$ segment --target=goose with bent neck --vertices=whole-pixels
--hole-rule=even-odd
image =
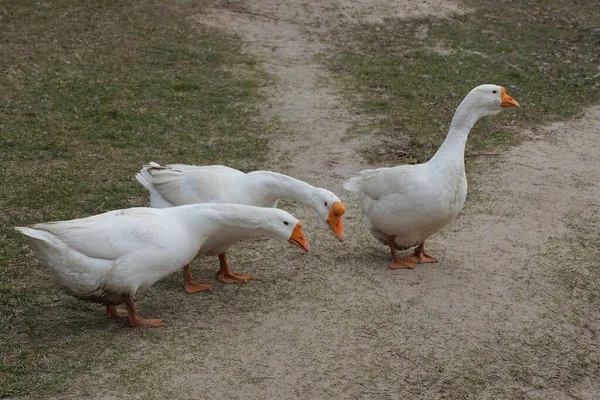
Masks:
[[[220,203],[243,204],[264,207],[276,207],[279,200],[292,200],[312,208],[316,213],[321,227],[331,230],[339,241],[343,241],[345,237],[342,222],[342,216],[345,212],[345,207],[338,197],[328,190],[314,186],[286,175],[268,171],[255,171],[247,173],[228,167],[219,165],[209,166],[197,166],[181,164],[162,165],[152,162],[140,170],[136,178],[150,193],[151,207],[159,208],[198,203]],[[202,248],[199,254],[206,255],[219,255],[220,268],[217,274],[219,280],[226,283],[240,283],[252,279],[252,275],[233,273],[230,269],[225,252],[232,245],[244,238],[244,232],[235,230],[225,234],[213,236]],[[204,290],[212,290],[212,285],[208,282],[193,280],[189,264],[184,269],[184,288],[189,294]]]
[[[223,231],[233,229],[245,231],[248,238],[263,235],[297,246],[306,252],[310,248],[301,230],[302,224],[290,214],[282,210],[241,205],[196,204],[165,209],[135,208],[113,211],[85,218],[47,223],[14,228],[27,236],[38,258],[46,263],[52,271],[55,282],[70,295],[84,300],[105,304],[108,318],[128,318],[130,326],[162,326],[164,320],[140,318],[135,303],[135,295],[161,279],[180,269],[192,260],[207,240]],[[117,309],[117,304],[126,304],[127,310]]]
[[[465,146],[472,126],[482,117],[499,113],[504,108],[519,107],[518,103],[508,95],[504,87],[493,85],[482,85],[472,89],[458,107],[452,120],[446,139],[432,158],[426,163],[360,171],[358,176],[351,178],[344,183],[344,188],[359,195],[364,224],[373,236],[389,246],[392,256],[390,269],[414,269],[418,263],[432,263],[438,261],[425,253],[424,244],[426,239],[452,221],[461,210],[466,200],[467,182],[464,165]],[[403,258],[398,257],[397,249],[404,250],[416,246],[414,253]]]
[[[246,174],[240,183],[244,186],[239,197],[254,197],[256,202],[260,202],[262,207],[277,207],[278,200],[289,200],[294,201],[314,209],[318,210],[319,189],[305,182],[286,175],[269,171],[254,171]]]

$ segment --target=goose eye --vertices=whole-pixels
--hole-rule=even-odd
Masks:
[[[326,203],[325,201],[324,204],[327,208],[328,204],[327,201]]]
[[[290,224],[286,221],[282,222],[285,224],[283,225],[287,225],[286,226]]]
[[[497,90],[493,90],[492,93],[495,94],[497,93]]]

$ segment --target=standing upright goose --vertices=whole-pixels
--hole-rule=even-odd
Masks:
[[[330,229],[339,241],[343,241],[345,237],[341,218],[345,211],[345,206],[336,195],[326,189],[315,187],[307,183],[289,176],[269,171],[255,171],[247,173],[222,165],[202,166],[175,164],[163,166],[152,162],[137,173],[135,178],[150,192],[150,207],[160,208],[199,203],[222,203],[241,204],[264,207],[276,207],[280,199],[296,201],[312,208],[317,213],[321,227]],[[217,274],[219,280],[226,283],[240,283],[252,279],[252,275],[231,273],[225,253],[230,246],[240,240],[236,235],[224,235],[215,238],[204,245],[199,253],[205,255],[218,255],[220,262],[220,268]],[[193,281],[189,264],[184,267],[184,287],[186,292],[192,293],[212,288],[209,282]]]
[[[36,255],[52,269],[55,282],[68,293],[78,298],[105,304],[109,318],[128,318],[131,327],[142,325],[158,327],[164,323],[161,319],[140,319],[134,299],[137,292],[146,289],[159,280],[180,269],[194,258],[205,242],[222,232],[244,231],[248,237],[266,235],[281,241],[286,241],[308,252],[309,246],[301,230],[301,222],[283,210],[240,205],[196,204],[165,209],[135,208],[113,211],[81,219],[38,224],[14,228],[28,237]],[[119,309],[115,306],[124,302],[128,311]]]
[[[519,107],[518,102],[508,95],[504,87],[487,84],[472,89],[457,108],[446,139],[433,157],[426,163],[415,165],[405,165],[360,171],[359,176],[351,178],[344,183],[345,189],[359,194],[364,223],[374,237],[390,246],[392,257],[390,268],[395,269],[415,268],[418,262],[430,263],[438,261],[424,252],[424,243],[426,239],[452,221],[462,209],[467,195],[467,182],[464,165],[464,154],[467,138],[471,129],[479,118],[499,113],[503,108]],[[415,253],[403,258],[398,257],[397,249],[403,250],[417,245]]]

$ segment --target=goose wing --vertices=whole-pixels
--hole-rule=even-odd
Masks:
[[[404,165],[390,168],[380,168],[360,171],[359,175],[348,180],[344,185],[347,190],[360,193],[373,199],[378,200],[386,196],[393,194],[402,194],[408,192],[413,185],[417,185],[420,180],[418,172],[413,165]]]
[[[165,221],[154,213],[150,209],[134,209],[119,210],[82,219],[35,224],[29,227],[33,229],[45,231],[51,234],[72,250],[92,258],[111,260],[115,260],[124,255],[149,246],[161,247],[161,241],[158,236],[164,229]]]
[[[149,168],[148,171],[152,177],[152,183],[154,187],[160,194],[164,198],[176,206],[180,205],[213,202],[219,202],[222,197],[227,194],[229,187],[232,178],[244,174],[240,171],[224,166],[193,166],[177,164],[173,164],[166,167],[156,168]]]

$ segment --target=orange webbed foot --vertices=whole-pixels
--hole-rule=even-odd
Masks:
[[[437,259],[428,255],[424,253],[421,255],[421,259],[420,262],[423,263],[437,263],[438,261]]]
[[[107,306],[106,309],[107,313],[107,317],[111,319],[124,319],[128,318],[128,314],[127,310],[121,309],[116,306],[112,305],[113,306]]]
[[[436,263],[439,261],[438,260],[428,255],[423,253],[424,254],[412,254],[401,259],[404,261],[411,263]]]
[[[191,294],[202,291],[211,291],[213,290],[212,285],[211,283],[206,281],[201,281],[189,280],[184,282],[184,289],[187,293]]]
[[[254,278],[252,275],[244,274],[237,274],[230,271],[230,267],[224,252],[219,255],[220,264],[220,268],[217,274],[217,279],[224,283],[243,283]]]
[[[410,264],[415,264],[415,265],[421,262],[421,260],[419,256],[415,254],[409,254],[411,255],[405,256],[400,260]]]
[[[249,280],[253,279],[253,276],[248,274],[238,274],[231,272],[228,271],[224,272],[220,271],[217,276],[218,280],[224,283],[244,283]]]
[[[424,242],[422,242],[422,243],[418,245],[413,254],[405,258],[418,263],[436,263],[439,261],[436,259],[426,254],[424,250]]]
[[[390,269],[413,269],[416,267],[417,263],[412,261],[405,258],[406,259],[392,259],[389,265]]]
[[[129,320],[129,326],[132,327],[144,326],[153,327],[161,327],[165,324],[163,319],[151,319],[139,318],[139,317],[133,321]]]
[[[164,320],[160,319],[144,319],[140,317],[139,313],[135,304],[135,301],[132,296],[128,294],[124,294],[124,298],[128,313],[128,322],[130,327],[146,326],[153,327],[160,327],[164,325]]]

